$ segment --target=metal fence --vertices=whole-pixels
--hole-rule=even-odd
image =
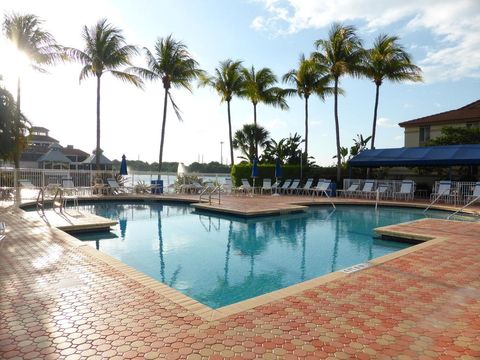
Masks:
[[[343,189],[347,189],[353,184],[359,184],[359,189],[362,189],[364,185],[367,180],[374,182],[373,190],[377,189],[380,185],[384,185],[388,187],[388,193],[391,194],[400,192],[401,187],[402,183],[402,180],[386,180],[364,179],[347,179],[349,178],[343,180]],[[415,192],[415,184],[413,189]],[[419,196],[422,197],[424,196]]]
[[[462,204],[466,203],[473,193],[475,188],[476,182],[451,181],[450,191],[445,196],[441,196],[437,202],[445,202],[455,204]],[[377,189],[381,185],[387,185],[389,194],[398,193],[400,190],[402,182],[401,180],[374,180],[373,190]],[[415,198],[420,199],[429,199],[439,193],[439,187],[440,181],[436,181],[432,187],[431,192],[424,190],[415,191]],[[366,179],[344,179],[343,184],[343,189],[348,189],[353,184],[359,184],[359,189],[363,188]]]

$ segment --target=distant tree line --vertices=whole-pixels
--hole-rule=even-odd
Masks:
[[[194,162],[188,165],[188,173],[230,173],[230,166],[221,164],[215,161],[207,163]],[[158,162],[150,163],[138,160],[127,160],[127,166],[130,171],[145,171],[158,172]],[[177,172],[179,162],[163,162],[162,167],[162,172]],[[114,168],[120,168],[120,160],[112,160]]]

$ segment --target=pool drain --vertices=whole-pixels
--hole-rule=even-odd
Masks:
[[[347,273],[351,273],[359,271],[367,268],[371,266],[368,262],[366,263],[362,263],[351,266],[341,270],[341,272]]]

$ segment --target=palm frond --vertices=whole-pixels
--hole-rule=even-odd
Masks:
[[[117,78],[125,82],[130,83],[138,87],[143,89],[143,82],[141,78],[140,77],[130,73],[114,70],[109,70],[112,75]]]
[[[179,107],[178,107],[174,101],[170,92],[168,92],[168,96],[169,98],[175,113],[179,121],[183,121],[183,119],[181,115],[181,111]]]

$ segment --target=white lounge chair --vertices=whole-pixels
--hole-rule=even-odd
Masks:
[[[466,195],[465,198],[465,203],[475,202],[475,200],[478,201],[480,200],[480,181],[478,182],[476,182],[475,186],[471,195]]]
[[[298,188],[297,190],[297,194],[303,194],[308,193],[311,188],[312,188],[313,182],[313,178],[308,178],[306,182],[303,186]]]
[[[231,178],[227,177],[229,178],[225,178],[224,182],[221,186],[221,189],[227,194],[231,194],[232,192],[232,182]]]
[[[352,183],[347,189],[343,190],[337,190],[337,192],[338,194],[343,196],[344,197],[351,196],[355,194],[357,192],[360,185],[359,183]]]
[[[271,179],[264,178],[263,180],[263,184],[261,188],[261,193],[263,196],[264,192],[268,192],[272,193],[272,188]]]
[[[249,194],[247,193],[253,194],[253,188],[250,184],[248,180],[248,179],[243,178],[245,179],[241,179],[241,181],[242,185],[238,188],[237,187],[237,191],[244,193],[245,194]]]
[[[284,183],[280,186],[277,188],[278,192],[284,192],[289,188],[292,183],[292,180],[290,179],[286,179]]]
[[[438,189],[431,194],[430,196],[430,200],[433,201],[438,201],[442,200],[446,202],[451,202],[453,198],[452,194],[451,193],[451,181],[447,180],[444,180],[439,182]]]
[[[298,187],[299,187],[300,181],[299,179],[294,179],[288,188],[285,190],[283,191],[287,194],[292,194],[297,191]]]
[[[107,181],[108,188],[108,192],[113,195],[116,194],[127,194],[125,193],[131,192],[131,188],[123,186],[120,186],[116,180],[117,179],[112,178],[108,178]]]
[[[393,193],[393,197],[395,200],[399,199],[412,200],[414,196],[415,186],[415,182],[411,180],[403,180],[399,191]]]
[[[366,180],[363,185],[362,189],[355,192],[354,195],[364,197],[369,197],[369,196],[373,190],[374,182],[374,180]]]
[[[20,179],[22,180],[18,180],[19,185],[21,188],[30,189],[36,189],[39,188],[34,185],[33,185],[31,181],[26,179]]]
[[[327,193],[331,184],[331,180],[324,179],[320,179],[317,184],[312,190],[311,188],[312,196],[318,195],[319,196],[325,195],[328,196],[328,193]]]

